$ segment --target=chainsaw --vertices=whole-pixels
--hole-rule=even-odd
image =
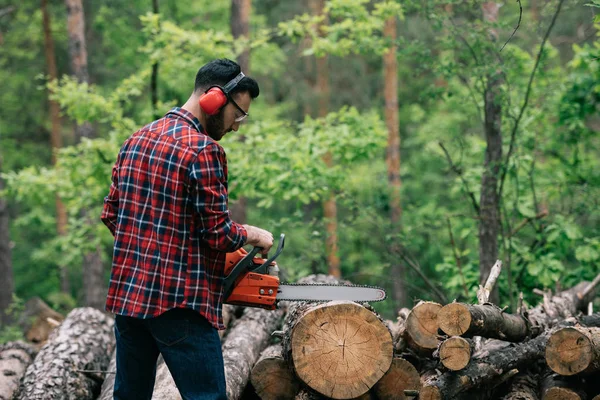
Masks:
[[[256,246],[249,252],[242,248],[232,253],[227,253],[224,284],[224,297],[227,304],[255,307],[272,310],[276,309],[278,301],[301,301],[316,302],[336,300],[348,300],[358,302],[375,302],[384,300],[386,296],[385,290],[378,287],[353,285],[281,283],[279,277],[279,268],[275,260],[283,252],[285,235],[281,234],[278,246],[275,254],[266,260],[256,256],[262,249]]]

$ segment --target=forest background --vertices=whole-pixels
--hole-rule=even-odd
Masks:
[[[389,319],[400,306],[411,307],[416,299],[469,301],[497,258],[503,261],[503,271],[492,300],[514,310],[521,292],[526,303],[537,303],[533,289],[560,289],[600,273],[600,73],[599,0],[501,2],[463,1],[269,0],[37,1],[19,2],[0,0],[0,306],[0,343],[21,334],[12,326],[25,300],[37,295],[61,313],[83,304],[103,309],[112,251],[112,236],[98,219],[118,149],[128,135],[188,99],[198,67],[215,58],[233,58],[260,83],[261,95],[252,105],[247,123],[221,141],[228,154],[231,204],[235,219],[286,235],[286,248],[278,260],[287,281],[312,273],[329,273],[362,284],[383,286],[390,298],[375,307]]]

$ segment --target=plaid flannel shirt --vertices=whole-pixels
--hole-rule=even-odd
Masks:
[[[112,182],[108,195],[105,199],[101,219],[115,237],[112,267],[106,309],[117,314],[140,318],[155,317],[172,308],[180,307],[198,310],[216,329],[225,329],[222,320],[223,283],[226,252],[235,251],[246,243],[247,233],[243,226],[232,221],[228,209],[227,174],[226,156],[222,147],[204,133],[200,122],[190,112],[176,107],[160,119],[140,129],[124,142],[112,171]]]

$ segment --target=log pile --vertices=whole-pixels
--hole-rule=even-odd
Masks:
[[[552,295],[546,293],[540,305],[512,314],[486,301],[491,285],[481,288],[476,304],[459,303],[441,304],[423,300],[410,309],[400,309],[395,320],[383,320],[370,305],[346,301],[337,301],[318,303],[290,302],[274,312],[251,308],[228,308],[230,323],[221,340],[226,373],[228,399],[381,399],[501,399],[505,400],[600,399],[600,314],[581,315],[595,295],[595,287],[600,278]],[[54,331],[35,359],[31,360],[35,350],[26,351],[18,358],[22,372],[30,362],[15,399],[57,398],[111,399],[114,382],[114,365],[112,319],[92,309],[75,309]],[[177,400],[181,398],[165,363],[159,358],[153,399]],[[303,283],[346,283],[327,276],[317,275],[302,279]],[[4,348],[0,348],[0,364],[3,360]],[[0,399],[11,397],[0,392]]]

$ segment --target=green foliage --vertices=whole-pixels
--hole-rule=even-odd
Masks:
[[[20,340],[24,340],[24,336],[22,330],[16,322],[15,323],[4,325],[6,326],[0,326],[0,345],[4,344],[8,342]],[[8,315],[13,321],[17,321],[22,314],[24,310],[24,301],[20,298],[13,294],[13,298],[12,302],[9,306],[5,311],[6,315]]]

